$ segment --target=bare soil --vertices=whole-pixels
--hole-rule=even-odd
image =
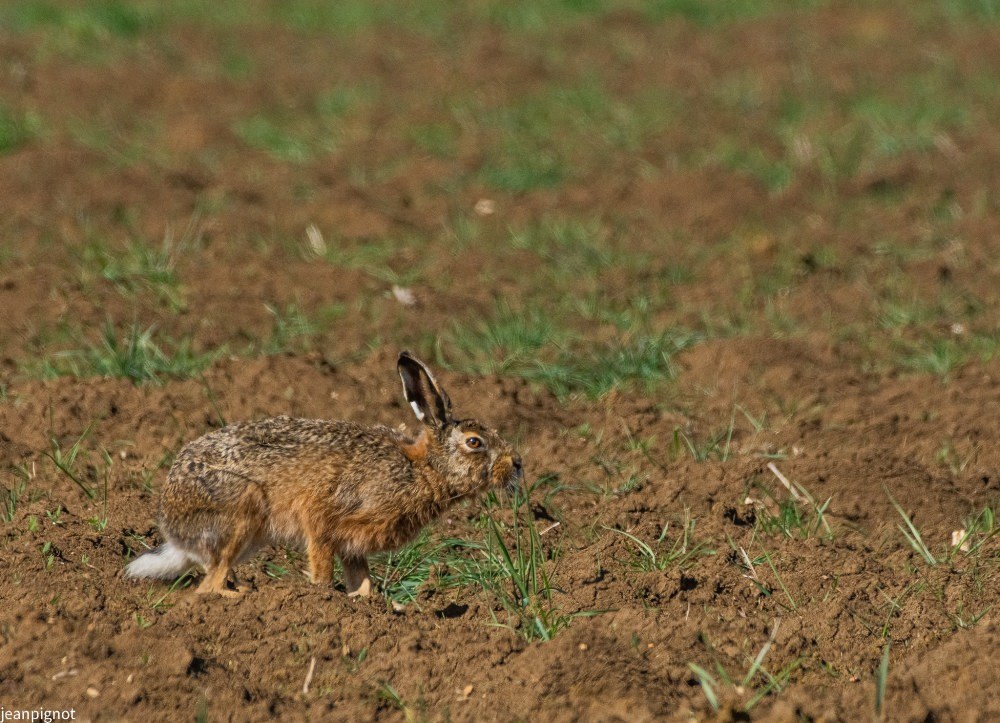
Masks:
[[[893,273],[876,244],[890,236],[907,247],[935,233],[928,210],[945,200],[967,210],[943,241],[902,267],[914,297],[933,300],[946,292],[986,309],[960,332],[996,331],[1000,133],[995,123],[965,126],[933,152],[903,156],[831,185],[806,168],[781,193],[719,165],[675,163],[717,132],[756,137],[753,111],[692,119],[598,164],[583,152],[565,184],[526,193],[498,192],[477,179],[483,139],[459,135],[457,152],[444,159],[416,151],[400,127],[439,119],[442,100],[464,91],[510,100],[589,69],[626,91],[656,81],[686,100],[701,100],[710,80],[758,71],[763,104],[777,103],[792,59],[810,66],[818,83],[844,89],[927,64],[946,51],[958,75],[997,72],[997,26],[972,29],[916,22],[899,10],[846,6],[734,24],[712,34],[685,20],[652,24],[623,11],[563,29],[558,59],[489,26],[450,46],[399,28],[380,28],[335,42],[275,26],[242,28],[232,37],[185,25],[123,48],[120,63],[84,62],[38,51],[39,34],[0,34],[0,96],[47,119],[43,136],[0,158],[0,479],[5,490],[29,475],[12,520],[0,524],[0,703],[9,708],[73,708],[85,719],[485,720],[874,720],[877,672],[887,642],[891,660],[882,709],[891,720],[989,720],[999,718],[997,538],[972,556],[930,566],[906,543],[891,494],[940,557],[965,519],[1000,500],[1000,360],[973,357],[944,376],[910,372],[891,362],[888,342],[849,331],[875,314]],[[596,214],[607,220],[617,249],[649,260],[571,282],[565,293],[602,289],[615,300],[652,287],[675,264],[698,263],[696,275],[671,287],[651,324],[695,324],[705,314],[746,314],[744,329],[720,334],[677,355],[671,383],[565,399],[517,377],[440,371],[457,411],[487,420],[519,443],[534,490],[531,507],[554,570],[555,606],[575,618],[550,641],[528,641],[482,589],[424,587],[415,602],[397,610],[379,595],[363,601],[309,584],[300,558],[274,549],[237,571],[247,592],[231,601],[122,578],[122,568],[143,542],[155,544],[156,489],[179,446],[226,421],[285,414],[393,424],[410,421],[392,366],[399,347],[431,350],[430,338],[494,310],[496,301],[537,293],[555,270],[501,241],[509,226],[550,216]],[[155,326],[162,338],[189,338],[197,351],[224,350],[200,377],[137,385],[117,378],[36,378],[35,361],[96,340],[106,320]],[[331,85],[359,77],[378,85],[379,95],[346,123],[336,151],[297,165],[283,162],[237,139],[232,123],[258,109],[296,107]],[[183,297],[172,305],[153,289],[128,290],[91,272],[82,251],[94,236],[121,250],[131,238],[182,237],[189,239],[175,265]],[[793,538],[758,532],[765,490],[787,496],[767,462],[824,502],[832,534]],[[305,229],[312,224],[346,250],[400,238],[380,263],[414,291],[415,307],[392,296],[394,277],[310,257]],[[275,320],[264,304],[315,314],[336,305],[338,317],[312,340],[268,356],[261,353]],[[792,282],[773,304],[802,325],[788,334],[761,325],[772,309],[737,293],[790,258]],[[669,550],[688,521],[705,553],[688,564],[643,572],[628,534]],[[79,470],[88,484],[107,485],[106,503],[89,500],[47,457],[82,437]],[[777,625],[763,665],[773,674],[790,667],[788,684],[741,712],[764,681],[739,684]],[[457,508],[435,524],[433,535],[481,538],[479,503]],[[261,70],[243,79],[207,70],[237,40]],[[80,144],[71,119],[97,118],[111,130],[110,149]],[[713,710],[691,662],[716,676],[720,710]],[[696,460],[677,430],[698,446],[722,432],[714,454]],[[134,137],[149,138],[136,161],[117,156]],[[473,243],[453,242],[458,222],[478,224]],[[497,214],[481,218],[472,209],[483,196],[496,200]],[[811,253],[832,248],[835,263],[816,266]],[[271,578],[268,562],[290,565],[290,574]],[[590,332],[597,344],[610,330],[597,324]],[[888,188],[898,203],[874,198]],[[301,689],[315,659],[309,693]]]

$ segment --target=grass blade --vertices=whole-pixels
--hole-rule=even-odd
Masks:
[[[897,525],[915,551],[923,557],[928,564],[933,566],[938,564],[939,562],[923,541],[919,531],[904,510],[888,491],[888,489],[884,488],[892,504],[906,524],[906,528],[901,525]]]
[[[880,663],[877,674],[876,683],[875,711],[878,718],[882,717],[885,693],[889,667],[889,659],[891,642],[887,642],[883,650]]]
[[[705,696],[714,711],[718,711],[720,707],[718,697],[715,689],[718,684],[714,677],[706,670],[694,663],[688,663],[689,667],[698,678]]]

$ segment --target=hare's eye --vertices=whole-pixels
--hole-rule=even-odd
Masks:
[[[483,441],[481,438],[474,436],[470,436],[466,438],[466,445],[471,449],[480,449],[483,445]]]

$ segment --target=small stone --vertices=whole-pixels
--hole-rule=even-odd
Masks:
[[[401,305],[408,307],[416,306],[418,302],[415,294],[410,288],[393,285],[391,290],[394,297]]]
[[[579,643],[578,647],[580,651],[585,651],[588,649],[588,645],[585,643]]]
[[[496,213],[497,207],[496,202],[491,199],[485,198],[478,200],[474,206],[475,213],[480,216],[488,216]]]
[[[315,224],[310,224],[306,230],[307,241],[310,249],[316,256],[322,256],[326,254],[327,246],[325,241],[321,232]]]
[[[952,531],[951,536],[951,548],[957,547],[964,552],[968,552],[970,548],[968,540],[968,532],[964,528],[962,529]]]
[[[88,697],[92,698],[96,698],[100,695],[100,691],[95,687],[91,686],[86,689],[86,693]]]

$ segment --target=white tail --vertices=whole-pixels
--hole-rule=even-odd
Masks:
[[[185,571],[195,560],[184,551],[169,541],[156,549],[141,555],[126,566],[125,575],[130,578],[147,578],[168,579],[177,577]]]

